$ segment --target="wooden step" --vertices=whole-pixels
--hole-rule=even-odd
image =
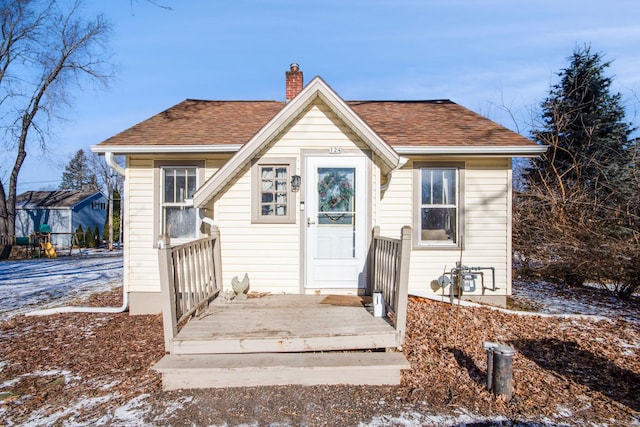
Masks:
[[[206,336],[193,336],[182,333],[173,339],[171,350],[172,354],[218,354],[241,353],[301,352],[351,350],[360,350],[394,348],[398,345],[397,333],[393,328],[389,327],[383,330],[379,329],[364,332],[361,328],[358,333],[346,334],[338,334],[334,332],[315,335],[300,335],[294,336],[290,334],[268,331],[263,334],[252,334],[250,330],[239,336],[220,336],[213,338]]]
[[[363,385],[396,385],[400,383],[401,370],[411,368],[403,354],[398,352],[328,352],[326,353],[271,353],[167,355],[152,368],[162,374],[163,389],[168,390],[195,388],[212,388],[279,385],[333,385],[340,384]]]

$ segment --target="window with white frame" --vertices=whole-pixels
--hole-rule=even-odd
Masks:
[[[440,247],[447,246],[458,247],[460,243],[461,206],[460,185],[461,170],[459,166],[439,165],[424,165],[416,167],[418,189],[417,200],[418,209],[414,226],[416,227],[418,234],[417,245],[424,247],[435,246]]]
[[[294,193],[291,187],[291,180],[295,170],[295,159],[285,158],[270,159],[266,158],[255,161],[252,167],[252,223],[290,223],[295,222]]]
[[[193,206],[192,198],[194,193],[197,188],[197,167],[185,166],[165,166],[161,168],[161,220],[162,234],[168,234],[172,239],[183,240],[188,240],[196,238],[198,230],[197,211]]]

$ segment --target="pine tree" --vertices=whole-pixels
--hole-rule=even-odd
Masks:
[[[604,75],[604,70],[610,66],[611,62],[604,62],[601,53],[591,53],[590,46],[575,50],[570,58],[570,66],[558,73],[561,81],[553,86],[548,97],[542,104],[542,124],[541,129],[533,131],[533,139],[539,143],[549,145],[549,153],[533,161],[534,168],[527,171],[528,179],[538,183],[541,179],[572,184],[579,182],[590,186],[595,189],[606,184],[609,179],[615,180],[617,174],[628,169],[629,161],[628,153],[625,149],[632,129],[625,121],[625,111],[621,104],[621,95],[610,92],[613,79]]]
[[[76,230],[76,234],[78,245],[84,247],[86,243],[85,240],[85,234],[83,228],[81,224],[79,224]]]
[[[575,50],[569,60],[569,66],[559,73],[559,82],[552,87],[548,96],[541,105],[540,128],[533,131],[532,137],[536,142],[550,146],[546,154],[532,161],[532,165],[523,174],[524,190],[514,197],[514,248],[523,256],[543,263],[545,275],[554,275],[568,285],[581,285],[586,279],[615,284],[621,296],[629,296],[628,291],[639,287],[638,277],[640,260],[638,245],[638,214],[637,193],[638,183],[634,144],[629,138],[634,129],[625,120],[625,111],[621,103],[621,94],[611,94],[612,78],[605,75],[605,70],[611,65],[598,53],[592,53],[589,46]]]
[[[62,190],[99,190],[96,174],[91,170],[88,159],[83,149],[79,149],[66,167],[62,175],[61,183],[59,187]]]
[[[98,225],[97,224],[94,228],[93,235],[94,244],[93,247],[96,248],[100,246],[101,242],[100,234]]]
[[[85,232],[85,245],[87,248],[91,248],[95,247],[95,243],[94,232],[90,226],[89,226]]]

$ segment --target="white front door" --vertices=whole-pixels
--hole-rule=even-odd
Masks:
[[[306,157],[305,198],[306,202],[306,289],[346,288],[366,288],[367,199],[366,157],[347,157],[337,156],[315,157]]]

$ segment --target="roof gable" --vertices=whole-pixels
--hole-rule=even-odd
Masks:
[[[395,151],[358,116],[320,77],[315,77],[299,94],[288,103],[261,129],[227,162],[194,193],[194,205],[200,207],[205,205],[260,151],[271,142],[284,129],[294,120],[317,98],[321,99],[338,117],[376,153],[381,161],[381,169],[386,173],[398,165],[399,157]]]

